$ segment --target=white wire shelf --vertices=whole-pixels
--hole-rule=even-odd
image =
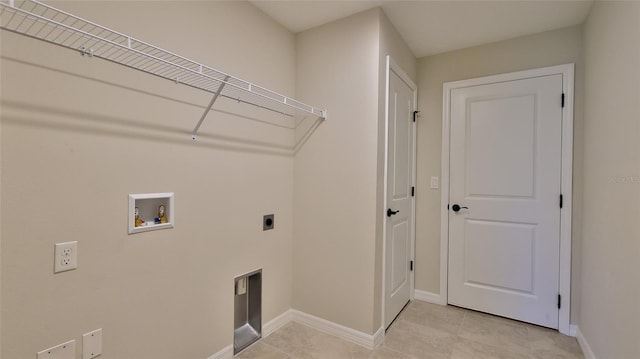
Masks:
[[[54,44],[79,52],[84,55],[103,59],[184,85],[211,93],[214,95],[207,109],[193,131],[193,140],[203,120],[218,97],[224,97],[243,103],[249,104],[287,116],[296,118],[301,121],[308,117],[326,119],[326,110],[309,105],[230,75],[205,65],[102,26],[34,0],[0,0],[0,28],[9,31]]]

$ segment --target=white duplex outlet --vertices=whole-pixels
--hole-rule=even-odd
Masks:
[[[77,241],[68,242],[60,243],[55,244],[54,265],[54,273],[66,271],[77,268]]]

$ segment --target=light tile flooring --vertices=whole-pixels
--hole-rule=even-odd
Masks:
[[[511,320],[450,306],[446,307],[422,302],[414,301],[407,306],[388,331],[383,342],[375,350],[371,350],[295,322],[291,322],[239,354],[238,359],[264,358],[269,359],[382,359],[433,359],[500,359],[584,359],[576,340],[552,330]]]

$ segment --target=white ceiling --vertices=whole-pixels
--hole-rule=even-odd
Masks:
[[[557,0],[553,1],[537,0],[517,0],[487,1],[483,0],[461,1],[452,0],[432,1],[409,1],[385,0],[375,1],[341,0],[337,1],[315,0],[253,0],[252,3],[292,32],[296,33],[375,7],[380,7],[399,32],[415,55],[421,57],[449,51],[579,24],[585,20],[592,4],[592,0]]]

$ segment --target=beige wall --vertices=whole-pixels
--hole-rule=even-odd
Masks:
[[[294,271],[293,308],[372,335],[381,327],[382,255],[382,239],[381,224],[384,157],[384,109],[386,56],[390,54],[414,79],[416,74],[416,59],[380,9],[374,9],[297,34],[297,62],[296,95],[301,101],[317,101],[328,109],[328,120],[320,125],[295,156]],[[305,130],[314,126],[302,124]]]
[[[383,12],[380,10],[380,48],[381,76],[383,76],[380,81],[384,85],[380,87],[383,100],[386,86],[386,80],[385,76],[386,68],[386,56],[390,55],[393,59],[406,73],[413,81],[417,81],[417,60],[399,33]],[[384,109],[384,102],[380,108]]]
[[[366,333],[373,333],[374,256],[375,252],[377,147],[378,132],[378,92],[379,10],[374,9],[298,34],[296,39],[297,55],[296,97],[302,101],[315,101],[328,108],[328,119],[317,128],[295,157],[293,308]]]
[[[293,145],[293,131],[259,122],[254,109],[223,101],[215,106],[231,112],[211,111],[195,144],[189,135],[211,96],[157,78],[24,37],[2,31],[1,64],[1,127],[2,353],[4,359],[34,358],[37,351],[76,338],[78,358],[82,334],[103,327],[103,358],[205,358],[233,342],[233,276],[258,268],[263,268],[263,319],[264,323],[291,308],[293,209],[293,156],[287,149]],[[289,95],[294,95],[295,37],[246,2],[174,2],[66,3],[58,2],[56,6]],[[127,235],[127,194],[175,191],[175,229]],[[71,240],[79,241],[78,270],[53,275],[53,243]],[[262,214],[276,213],[276,230],[262,232]]]
[[[2,146],[1,142],[2,134],[2,127],[1,123],[2,117],[2,104],[0,100],[0,357],[2,356],[2,314],[3,310],[2,303],[2,242],[2,179],[2,166],[3,162],[2,157]],[[2,72],[0,66],[0,84],[2,83]],[[2,86],[0,85],[0,99],[2,98]],[[2,40],[1,34],[0,36],[0,45]],[[1,51],[0,54],[1,57]]]
[[[638,222],[640,215],[640,2],[596,2],[584,26],[585,54],[585,74],[584,175],[584,207],[583,222],[581,310],[580,329],[597,358],[640,358],[640,276],[640,228]]]
[[[382,310],[382,286],[384,275],[382,267],[383,257],[383,221],[387,220],[385,213],[384,182],[385,140],[385,126],[386,110],[385,106],[386,88],[386,58],[388,54],[403,69],[412,80],[417,84],[417,60],[400,35],[382,11],[380,11],[380,36],[379,61],[378,126],[378,155],[377,188],[376,252],[375,281],[376,287],[374,291],[374,328],[378,328],[383,325]]]
[[[574,147],[574,175],[572,293],[578,293],[580,280],[579,251],[581,239],[582,177],[578,174],[582,173],[583,82],[582,35],[580,26],[532,35],[422,58],[418,62],[419,109],[421,113],[418,122],[417,178],[416,235],[416,289],[439,294],[440,244],[440,210],[442,205],[440,190],[430,189],[430,176],[441,176],[442,96],[442,85],[446,82],[567,63],[576,63],[575,90]],[[578,295],[573,295],[572,300],[572,322],[577,321]]]

